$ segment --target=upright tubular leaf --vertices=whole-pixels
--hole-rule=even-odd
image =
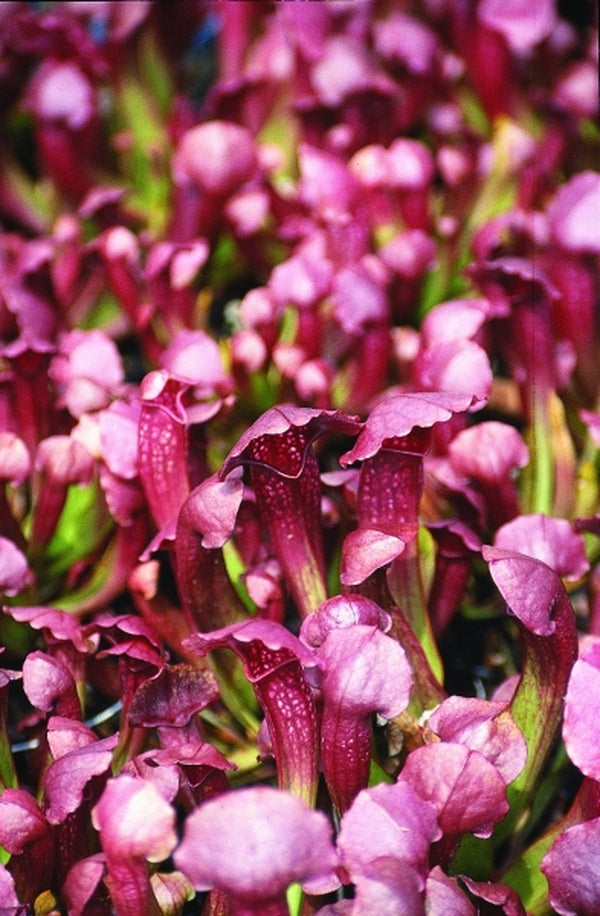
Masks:
[[[578,645],[574,612],[559,576],[542,562],[517,553],[490,547],[483,547],[483,556],[489,564],[492,577],[512,613],[517,617],[524,650],[524,658],[521,678],[510,706],[514,720],[524,734],[528,747],[528,759],[519,776],[508,786],[509,813],[495,833],[497,843],[512,835],[522,820],[526,820],[540,775],[561,727],[564,699],[571,670],[577,657]]]

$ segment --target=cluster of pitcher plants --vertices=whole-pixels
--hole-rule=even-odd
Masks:
[[[0,12],[0,908],[1,916],[477,916],[596,916],[600,911],[600,342],[598,323],[600,214],[597,36],[592,3],[507,0],[277,0],[268,2],[4,2]]]

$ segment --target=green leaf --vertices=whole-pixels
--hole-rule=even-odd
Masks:
[[[382,783],[391,784],[394,782],[393,778],[387,773],[385,771],[375,759],[371,758],[369,776],[368,786],[372,787]]]
[[[107,510],[98,481],[93,481],[89,485],[82,487],[74,485],[69,487],[65,504],[53,536],[46,548],[42,557],[40,589],[53,584],[79,561],[93,556],[102,545],[114,524]]]
[[[402,611],[420,643],[431,670],[438,682],[442,685],[444,678],[443,664],[437,643],[433,634],[427,606],[427,597],[430,589],[435,563],[435,544],[432,536],[424,526],[420,525],[417,540],[408,544],[403,554],[391,563],[387,576],[388,585],[393,598]]]
[[[554,834],[548,834],[527,849],[521,857],[502,878],[502,882],[514,888],[518,893],[528,914],[532,916],[549,916],[553,912],[548,899],[548,886],[547,881],[540,869],[541,862],[556,838]]]
[[[449,871],[451,875],[459,875],[464,874],[477,881],[485,881],[490,880],[493,870],[493,847],[489,838],[484,839],[476,837],[472,834],[465,834],[460,841],[459,847],[451,863]]]
[[[171,183],[169,163],[172,151],[168,135],[152,93],[131,70],[123,74],[117,88],[115,98],[116,128],[126,140],[120,151],[120,164],[130,189],[129,205],[141,211],[151,232],[159,236],[164,232],[169,216]]]
[[[223,546],[222,550],[224,562],[228,576],[238,596],[250,613],[254,615],[256,611],[256,607],[250,596],[244,583],[243,576],[246,568],[241,556],[232,539],[229,539]]]

